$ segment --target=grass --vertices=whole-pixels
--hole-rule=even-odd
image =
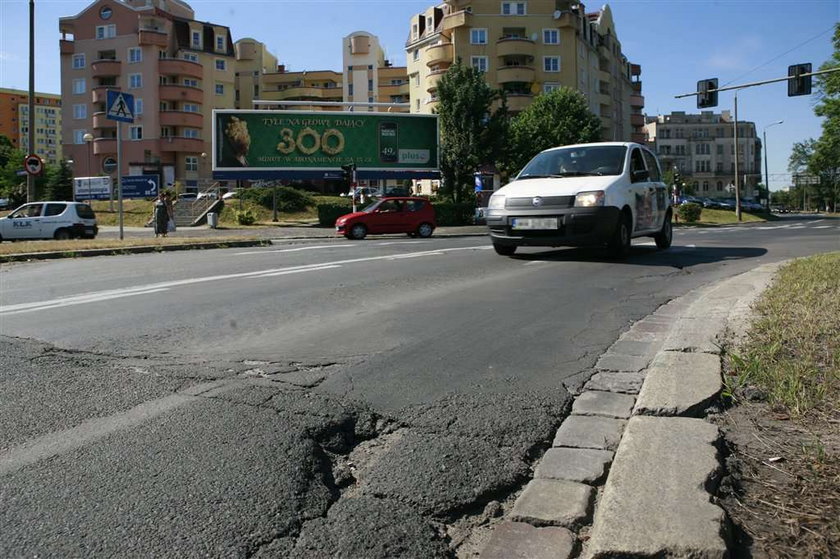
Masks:
[[[710,209],[704,208],[701,213],[700,220],[691,225],[719,225],[739,223],[735,212],[730,210]],[[762,222],[779,219],[771,214],[753,214],[742,211],[742,223],[758,222]],[[681,219],[680,223],[684,223]]]
[[[43,241],[20,241],[12,243],[6,242],[0,244],[0,256],[44,252],[57,252],[72,256],[79,251],[97,249],[112,249],[115,253],[121,249],[142,246],[169,246],[186,245],[196,243],[232,242],[236,241],[255,240],[254,236],[248,236],[246,231],[241,235],[218,237],[178,237],[154,238],[150,230],[149,238],[113,239],[80,239],[64,241],[47,240]]]
[[[840,251],[797,260],[780,270],[775,282],[762,296],[756,305],[757,319],[753,324],[742,347],[730,356],[730,369],[727,375],[727,392],[735,398],[748,386],[756,387],[766,395],[770,404],[778,409],[783,409],[793,417],[801,417],[812,411],[836,411],[840,405],[840,302]]]

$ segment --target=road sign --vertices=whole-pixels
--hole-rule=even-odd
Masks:
[[[40,175],[43,171],[43,162],[41,158],[36,154],[29,154],[24,160],[24,168],[27,173],[31,175]]]
[[[117,162],[115,158],[111,157],[105,157],[102,161],[102,166],[103,172],[108,174],[112,173],[116,170],[117,166]]]
[[[159,175],[132,175],[121,177],[122,192],[124,198],[149,198],[157,196],[159,188]]]
[[[132,123],[134,122],[134,96],[130,94],[114,90],[107,90],[106,103],[107,110],[106,113],[106,119]]]
[[[20,169],[22,170],[17,170],[16,173],[17,176],[25,176],[28,174],[26,170]]]

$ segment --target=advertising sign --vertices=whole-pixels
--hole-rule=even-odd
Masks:
[[[156,197],[158,193],[159,183],[159,179],[158,175],[132,175],[130,176],[123,176],[121,180],[122,193],[124,198],[149,198]]]
[[[107,200],[111,198],[112,184],[111,178],[107,176],[99,176],[95,177],[80,177],[74,178],[74,200]]]
[[[266,178],[303,177],[322,178],[325,172],[338,170],[343,165],[356,163],[359,178],[399,177],[438,177],[438,121],[436,115],[318,111],[314,112],[251,110],[213,110],[213,164],[214,178]]]

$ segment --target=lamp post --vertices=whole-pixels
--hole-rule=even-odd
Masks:
[[[93,134],[89,133],[84,133],[83,139],[87,145],[87,171],[88,199],[89,204],[91,200],[91,184],[90,180],[91,168],[91,145],[94,138]]]
[[[768,159],[768,152],[766,136],[766,130],[772,126],[781,124],[785,121],[779,120],[768,125],[764,127],[763,132],[763,141],[765,169],[765,186],[767,190],[767,210],[770,211],[770,189],[769,182]]]

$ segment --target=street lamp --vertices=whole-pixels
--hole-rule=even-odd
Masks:
[[[87,161],[87,176],[88,192],[89,196],[88,201],[90,204],[91,198],[91,145],[94,138],[93,134],[88,132],[83,135],[83,139],[87,145],[88,156]]]
[[[766,130],[771,127],[775,125],[781,124],[785,121],[779,120],[768,125],[764,127],[763,132],[763,142],[765,165],[765,186],[767,190],[767,210],[770,211],[770,188],[769,183],[768,160],[768,152],[766,136]]]

